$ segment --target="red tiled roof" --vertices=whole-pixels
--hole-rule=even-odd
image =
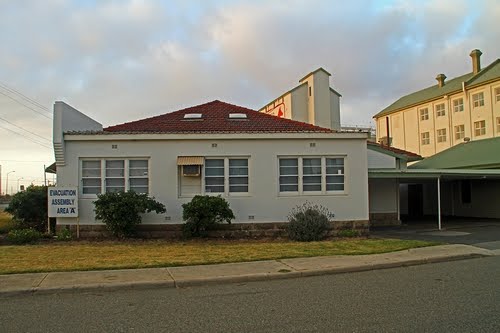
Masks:
[[[368,144],[371,145],[377,146],[381,148],[392,152],[400,155],[404,155],[408,157],[409,159],[414,160],[419,160],[423,158],[419,155],[415,153],[408,151],[389,146],[383,145],[375,142],[369,141],[368,140]]]
[[[118,132],[135,133],[224,133],[279,132],[283,133],[312,132],[333,133],[335,131],[305,123],[277,117],[246,108],[215,100],[214,101],[165,114],[140,120],[108,127],[104,129],[104,133],[114,133]],[[247,119],[229,119],[230,113],[242,113],[247,115]],[[197,113],[202,114],[202,119],[184,119],[184,114]]]

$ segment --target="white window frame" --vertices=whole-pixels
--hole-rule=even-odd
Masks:
[[[472,95],[473,104],[473,107],[476,108],[484,106],[484,94],[483,92],[479,92]]]
[[[83,193],[84,188],[83,183],[84,179],[100,179],[100,190],[98,194],[106,193],[106,179],[119,178],[124,178],[124,190],[129,192],[130,188],[130,179],[139,178],[147,178],[147,190],[148,188],[147,194],[151,193],[150,192],[150,157],[144,157],[122,158],[118,157],[106,158],[98,158],[87,157],[79,159],[79,179],[80,187],[79,192],[82,198],[93,198],[97,197],[97,194],[89,193]],[[123,177],[106,177],[106,161],[119,161],[124,161],[124,166]],[[100,177],[83,177],[83,165],[85,161],[98,161],[100,164]],[[143,160],[147,161],[147,170],[145,175],[139,176],[130,176],[130,161],[134,160]]]
[[[435,106],[436,117],[446,116],[445,104],[444,103],[440,103]]]
[[[465,125],[462,124],[460,125],[455,126],[455,140],[460,140],[464,138],[465,136]]]
[[[498,87],[494,89],[495,97],[495,102],[498,102],[496,103],[500,102],[500,87]]]
[[[300,156],[278,156],[277,162],[278,172],[278,189],[277,187],[278,196],[293,196],[324,195],[344,195],[348,193],[347,188],[347,157],[344,155],[327,155],[323,156],[313,155],[310,156],[306,155]],[[298,187],[298,191],[281,191],[280,184],[280,176],[295,176],[286,174],[282,175],[280,171],[280,159],[297,159],[298,175],[297,173],[298,181],[297,185]],[[304,178],[311,175],[304,175],[304,159],[321,159],[321,191],[304,191]],[[327,167],[326,163],[327,159],[343,159],[343,173],[333,174],[327,174]],[[343,190],[327,190],[327,176],[336,176],[334,175],[343,176]],[[339,183],[329,183],[332,184],[341,184]]]
[[[453,100],[453,108],[454,112],[462,112],[464,111],[464,107],[463,98],[458,98]]]
[[[420,110],[419,108],[420,121],[430,120],[429,119],[429,117],[428,108],[421,108]]]
[[[476,137],[478,136],[482,136],[486,134],[486,125],[485,120],[482,120],[474,122],[474,133]]]
[[[244,156],[215,156],[205,157],[205,165],[203,166],[202,179],[202,193],[208,195],[213,195],[215,196],[220,195],[225,197],[240,196],[251,196],[251,185],[250,181],[251,165],[251,160],[250,156],[246,155]],[[206,183],[206,179],[211,177],[206,175],[206,167],[207,161],[211,160],[223,160],[224,171],[223,175],[224,179],[223,187],[223,192],[207,192]],[[247,173],[246,177],[243,175],[230,175],[230,160],[247,160]],[[234,178],[247,178],[247,192],[231,192],[231,187],[230,180]]]
[[[448,141],[446,139],[447,134],[446,133],[446,128],[441,128],[443,129],[438,129],[436,135],[437,133],[437,141],[438,143],[442,143]]]
[[[430,132],[425,132],[421,133],[421,145],[429,145],[430,143]]]

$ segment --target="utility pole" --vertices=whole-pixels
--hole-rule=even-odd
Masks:
[[[45,163],[43,167],[44,177],[44,185],[47,186],[46,172],[45,167],[46,169]]]

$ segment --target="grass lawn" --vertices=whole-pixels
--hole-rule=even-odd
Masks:
[[[178,266],[278,259],[315,256],[371,254],[389,252],[433,245],[437,243],[409,240],[381,239],[343,239],[328,241],[303,243],[278,240],[272,241],[238,241],[216,240],[168,241],[164,240],[130,241],[103,241],[97,242],[79,241],[17,246],[0,246],[0,274],[38,272],[135,268]]]

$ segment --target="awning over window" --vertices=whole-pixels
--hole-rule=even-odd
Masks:
[[[177,165],[181,165],[179,166],[186,165],[203,165],[204,163],[204,157],[198,156],[178,156],[177,159]]]

